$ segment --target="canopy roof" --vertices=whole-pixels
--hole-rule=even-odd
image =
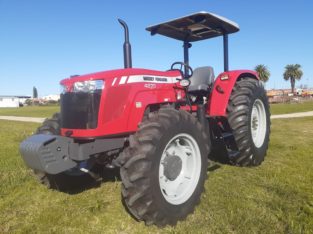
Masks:
[[[163,23],[151,26],[145,29],[151,32],[151,35],[159,34],[182,41],[191,42],[203,40],[223,35],[224,34],[230,34],[239,31],[239,25],[232,21],[225,18],[212,13],[202,11],[197,13],[180,18],[176,19]]]

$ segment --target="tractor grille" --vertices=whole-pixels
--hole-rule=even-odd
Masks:
[[[100,90],[93,93],[75,93],[69,92],[61,95],[61,115],[62,119],[61,124],[62,128],[77,129],[93,129],[97,128],[98,120],[98,115],[101,97],[101,92]]]

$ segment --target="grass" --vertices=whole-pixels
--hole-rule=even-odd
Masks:
[[[37,117],[49,117],[53,115],[54,113],[59,112],[60,108],[59,106],[25,106],[27,107],[15,108],[0,108],[0,115],[11,116],[16,116]],[[313,111],[313,101],[308,101],[303,103],[283,104],[271,104],[271,113],[272,115],[279,114],[285,114],[297,112]]]
[[[16,116],[35,117],[48,117],[52,116],[55,112],[59,112],[60,108],[59,106],[24,106],[26,107],[14,108],[0,108],[0,115],[3,116]]]
[[[272,115],[279,114],[285,114],[299,112],[313,111],[313,101],[305,101],[307,102],[299,103],[285,103],[275,104],[271,104],[271,113]]]
[[[129,233],[293,233],[313,233],[313,172],[312,168],[313,148],[313,117],[272,121],[272,130],[270,147],[265,162],[258,168],[242,168],[225,165],[220,165],[218,169],[211,171],[205,185],[205,190],[200,203],[193,214],[175,227],[168,227],[161,229],[154,227],[146,227],[144,223],[135,221],[125,210],[121,202],[120,189],[120,184],[119,180],[103,183],[99,186],[72,195],[49,190],[37,182],[30,170],[25,167],[18,151],[18,145],[23,139],[31,134],[38,125],[33,123],[24,123],[5,121],[0,121],[0,185],[0,233]]]

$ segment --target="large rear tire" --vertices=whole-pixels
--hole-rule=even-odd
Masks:
[[[270,131],[270,113],[268,99],[266,95],[266,92],[261,81],[247,77],[237,81],[232,91],[227,109],[228,122],[232,130],[238,148],[240,152],[239,156],[232,158],[230,163],[240,166],[258,166],[263,162],[268,148]]]
[[[64,172],[54,175],[39,171],[34,169],[34,173],[40,182],[40,183],[44,185],[50,189],[53,189],[61,191],[69,191],[81,188],[92,183],[95,180],[87,174],[78,171],[78,169],[74,169],[68,172]],[[60,113],[56,113],[50,118],[46,119],[43,123],[37,130],[35,134],[43,134],[56,135],[60,135],[61,131],[60,124]]]
[[[121,160],[122,166],[120,171],[122,180],[122,197],[124,202],[131,214],[139,220],[143,220],[148,225],[154,224],[158,226],[175,225],[178,220],[185,219],[188,214],[192,213],[196,205],[199,203],[201,194],[204,189],[204,182],[207,176],[207,169],[209,149],[209,141],[208,136],[203,127],[197,119],[187,112],[168,108],[162,108],[158,112],[152,113],[141,123],[137,132],[130,139],[130,146],[124,150]]]

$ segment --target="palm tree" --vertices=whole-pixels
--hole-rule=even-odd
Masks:
[[[302,70],[301,69],[301,65],[297,64],[289,64],[285,66],[285,71],[283,75],[283,76],[286,81],[289,80],[290,80],[291,85],[291,89],[292,93],[294,93],[295,83],[296,80],[300,80],[303,74]]]
[[[262,64],[259,64],[261,65],[257,65],[255,68],[256,73],[257,72],[259,77],[261,81],[266,82],[267,82],[270,76],[270,72],[267,67],[268,66],[266,66]]]

